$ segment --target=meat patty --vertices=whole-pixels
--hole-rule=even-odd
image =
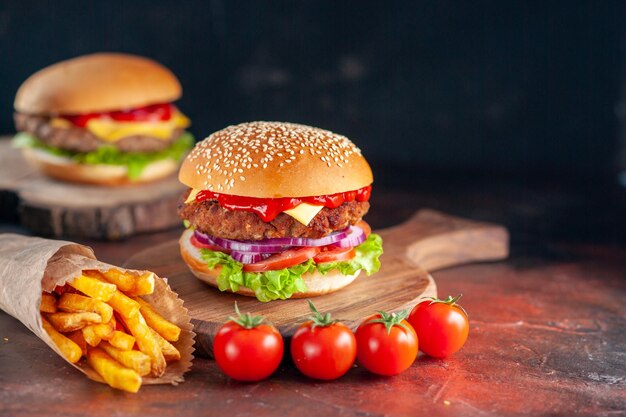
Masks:
[[[86,129],[78,127],[60,128],[51,126],[49,117],[30,115],[17,112],[13,114],[17,130],[29,133],[35,136],[47,145],[75,152],[89,152],[94,151],[104,145],[112,145],[124,152],[152,152],[161,150],[167,148],[183,133],[184,129],[175,129],[170,137],[165,140],[143,135],[138,135],[126,137],[114,142],[109,142],[103,141]]]
[[[184,204],[185,195],[179,203],[178,213],[182,220],[187,220],[199,231],[206,234],[223,238],[241,240],[259,240],[269,238],[296,237],[319,238],[324,236],[333,231],[341,230],[360,221],[369,209],[369,203],[353,201],[344,203],[336,208],[329,208],[325,207],[313,218],[307,227],[285,213],[280,213],[273,221],[265,223],[256,213],[236,210],[228,210],[224,208],[215,200],[208,200]]]

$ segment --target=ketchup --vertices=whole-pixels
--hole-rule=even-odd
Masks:
[[[206,190],[200,191],[196,197],[196,202],[200,202],[206,200],[217,200],[220,205],[225,208],[231,210],[238,210],[252,212],[256,213],[265,222],[270,222],[279,214],[284,211],[291,209],[302,203],[306,203],[314,205],[322,205],[329,208],[334,208],[338,207],[345,202],[351,202],[353,201],[364,202],[369,200],[371,193],[372,186],[370,185],[357,190],[327,195],[307,197],[264,198],[248,197],[216,193]]]
[[[168,121],[172,116],[174,106],[169,103],[163,103],[159,104],[155,104],[132,109],[122,110],[107,112],[98,112],[75,115],[64,115],[59,116],[77,126],[84,128],[91,119],[99,119],[97,118],[112,119],[118,121]]]

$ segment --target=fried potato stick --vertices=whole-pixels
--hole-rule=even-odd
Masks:
[[[141,386],[142,382],[141,376],[133,370],[125,367],[115,360],[100,348],[90,348],[87,357],[88,363],[106,382],[109,386],[130,392],[136,393]]]
[[[42,325],[44,329],[59,349],[68,360],[72,363],[77,363],[80,359],[82,355],[82,351],[78,344],[73,341],[57,331],[50,322],[48,322],[42,315]]]
[[[147,324],[152,328],[160,335],[168,341],[176,341],[179,339],[181,328],[167,320],[162,316],[146,301],[139,297],[135,297],[134,300],[140,304],[141,308],[141,312]]]

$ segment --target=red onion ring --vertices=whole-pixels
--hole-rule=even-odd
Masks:
[[[266,259],[274,253],[282,252],[288,249],[292,246],[324,246],[331,245],[342,248],[358,246],[366,240],[365,232],[359,226],[351,226],[343,230],[319,239],[301,238],[291,238],[269,239],[258,241],[241,241],[219,238],[206,235],[195,230],[194,234],[200,242],[218,246],[232,250],[231,256],[235,260],[244,264],[250,264],[259,262]]]
[[[355,247],[359,245],[364,242],[367,238],[363,229],[357,226],[350,226],[348,229],[348,235],[343,239],[335,243],[333,246],[344,248],[349,247]]]
[[[243,252],[233,251],[230,255],[233,259],[244,264],[251,264],[259,262],[271,256],[271,254],[263,253],[259,253]]]
[[[285,238],[267,239],[255,241],[233,240],[210,236],[195,230],[194,234],[199,241],[206,244],[211,244],[235,251],[246,252],[273,253],[282,252],[292,246],[310,246],[314,247],[325,246],[337,243],[348,236],[350,228],[347,228],[341,231],[333,233],[319,239],[305,238]]]

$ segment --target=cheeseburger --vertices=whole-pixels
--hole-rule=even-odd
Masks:
[[[195,146],[181,166],[179,180],[190,188],[179,203],[179,214],[187,227],[180,239],[180,254],[195,276],[221,290],[257,297],[260,301],[315,296],[336,291],[351,283],[363,270],[370,275],[380,269],[379,257],[382,253],[382,241],[361,218],[368,212],[373,179],[370,167],[358,148],[345,137],[325,130],[297,124],[273,122],[251,122],[228,127],[213,134]]]
[[[185,131],[190,121],[171,103],[181,97],[181,87],[179,81],[169,70],[153,60],[137,56],[114,53],[98,53],[63,61],[43,69],[29,77],[19,88],[14,103],[16,128],[19,132],[15,139],[16,146],[21,147],[27,161],[51,177],[67,181],[106,185],[112,185],[150,181],[169,175],[177,170],[180,161],[193,144],[193,137]]]

